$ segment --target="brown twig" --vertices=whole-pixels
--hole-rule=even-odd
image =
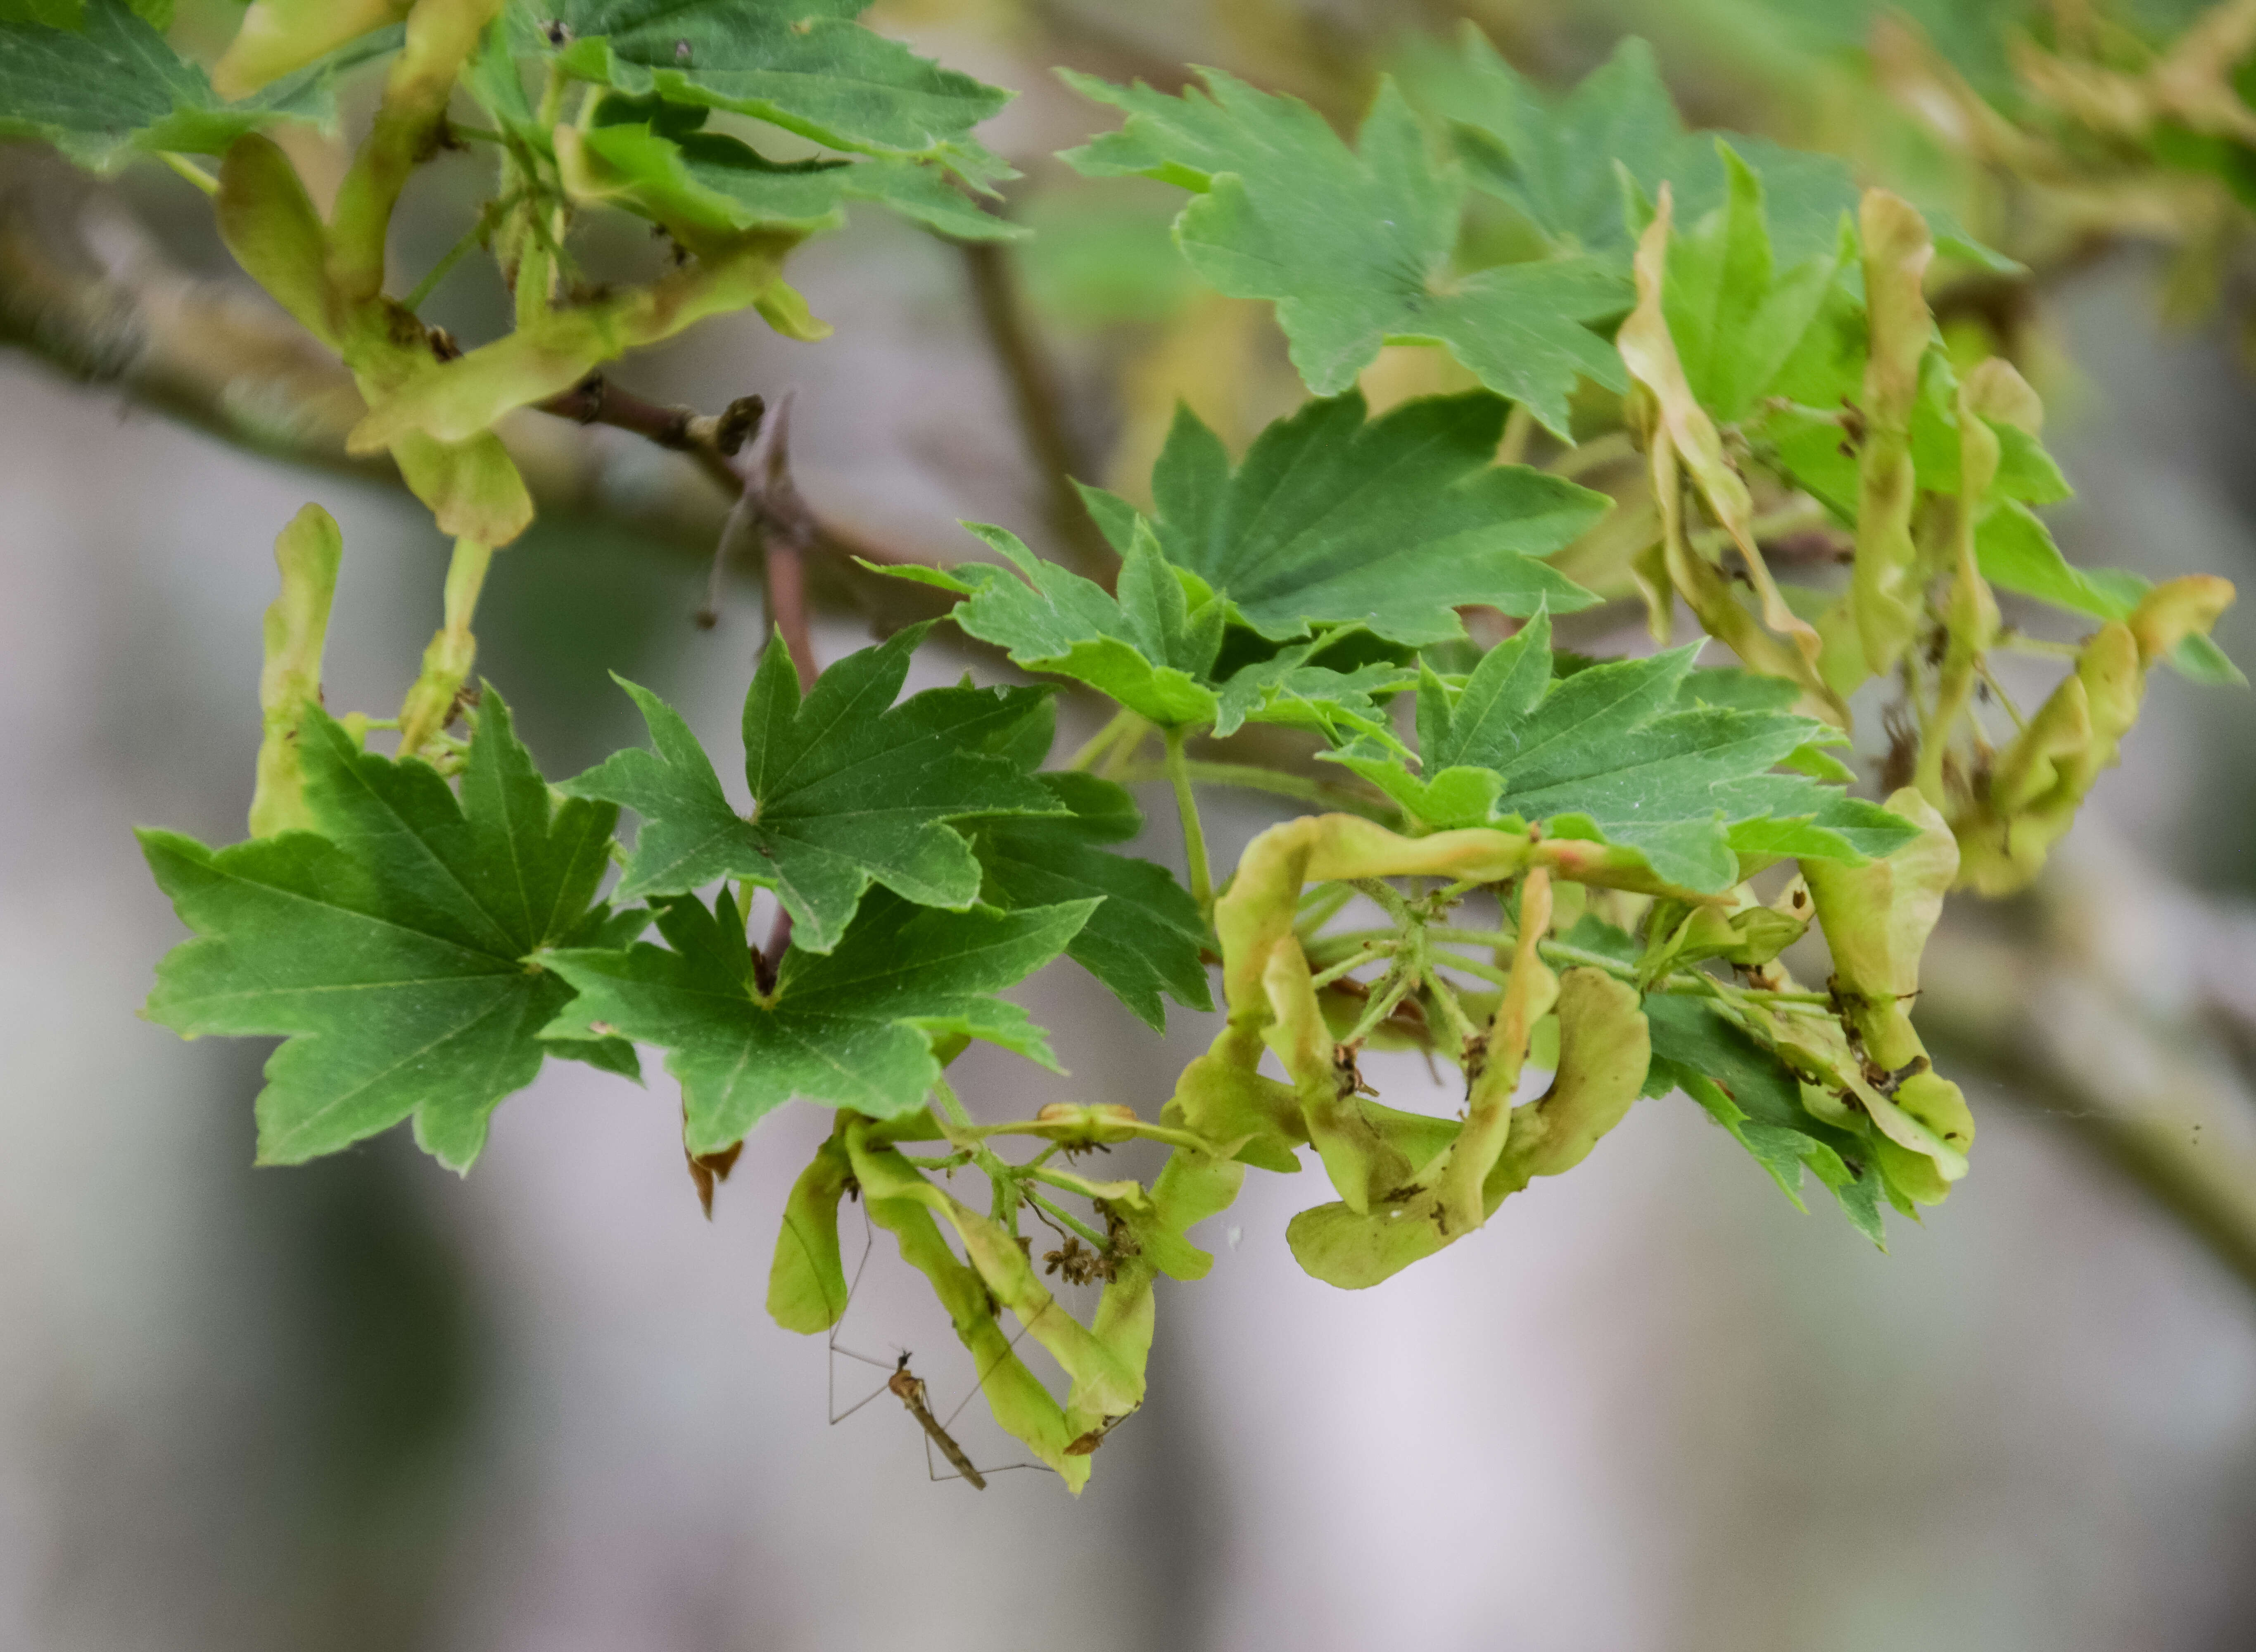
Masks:
[[[536,405],[537,410],[583,425],[601,425],[626,431],[669,450],[685,453],[728,492],[742,491],[743,480],[730,462],[760,430],[765,412],[765,401],[757,394],[738,398],[718,415],[701,415],[686,406],[660,406],[624,390],[598,372],[591,374],[571,390]]]
[[[238,448],[322,471],[400,484],[390,458],[349,455],[344,439],[366,407],[343,364],[269,302],[236,284],[198,279],[173,266],[108,187],[32,147],[0,147],[0,346],[13,345],[81,384],[105,387]],[[604,379],[599,399],[584,382],[548,407],[557,420],[510,420],[502,434],[543,512],[604,519],[670,546],[710,547],[726,508],[744,485],[731,461],[752,434],[750,397],[710,418],[652,403]],[[842,524],[814,519],[820,582],[888,623],[939,611],[946,600],[928,589],[871,574],[855,564],[931,565],[947,554],[874,542]],[[609,470],[568,427],[609,424],[680,454],[723,492],[691,486],[611,488]]]
[[[967,242],[959,244],[981,323],[1006,379],[1029,453],[1041,476],[1051,529],[1087,575],[1109,582],[1117,559],[1081,500],[1073,480],[1089,468],[1075,442],[1053,364],[1025,311],[1010,253],[1001,243]]]
[[[740,490],[716,543],[707,606],[697,618],[708,629],[718,621],[717,601],[723,568],[732,555],[755,552],[759,555],[767,621],[773,633],[781,635],[803,686],[811,684],[820,669],[813,641],[807,595],[807,554],[823,541],[822,529],[791,477],[789,446],[791,396],[787,393],[778,407],[763,444],[732,464],[730,474]]]

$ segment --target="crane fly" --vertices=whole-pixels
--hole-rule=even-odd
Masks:
[[[911,1353],[904,1350],[892,1364],[842,1345],[838,1338],[846,1308],[842,1307],[829,1333],[827,1380],[829,1422],[835,1427],[888,1391],[899,1397],[926,1433],[927,1465],[932,1445],[936,1444],[954,1470],[976,1490],[988,1489],[986,1475],[1011,1469],[1049,1469],[1046,1464],[1022,1461],[981,1472],[947,1428],[978,1393],[987,1373],[983,1372],[972,1389],[943,1423],[931,1408],[927,1384],[910,1370]],[[836,1408],[835,1365],[840,1356],[892,1372],[885,1383],[842,1411]],[[849,1287],[846,1307],[850,1307],[869,1259],[875,1235],[869,1231],[865,1210],[865,1246]],[[1026,1333],[1023,1327],[1011,1346]]]
[[[886,1386],[899,1399],[953,1467],[976,1489],[987,1489],[987,1481],[928,1407],[926,1383],[909,1370],[910,1354],[903,1352]]]

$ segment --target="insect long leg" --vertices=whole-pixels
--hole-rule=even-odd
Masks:
[[[1048,1465],[1027,1461],[977,1470],[976,1474],[983,1477],[1016,1470],[1033,1470],[1054,1472]],[[942,1477],[937,1473],[932,1460],[932,1442],[928,1437],[926,1441],[928,1478],[934,1484],[944,1483],[970,1478],[961,1472]],[[983,1479],[979,1488],[984,1490]]]
[[[864,1207],[865,1246],[849,1288],[846,1303],[841,1307],[828,1342],[828,1357],[826,1365],[826,1396],[829,1423],[835,1427],[888,1390],[885,1383],[841,1413],[836,1408],[835,1387],[835,1360],[839,1354],[889,1372],[894,1369],[894,1362],[840,1345],[837,1331],[852,1302],[873,1246],[874,1232]]]
[[[1054,1298],[1030,1320],[1026,1322],[1007,1345],[1004,1353],[995,1358],[977,1376],[972,1387],[948,1415],[942,1426],[951,1426],[974,1397],[983,1390],[985,1379],[1015,1352],[1016,1346],[1028,1333],[1033,1324],[1056,1304]]]

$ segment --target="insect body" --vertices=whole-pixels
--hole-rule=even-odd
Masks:
[[[908,1353],[902,1353],[887,1387],[897,1395],[954,1467],[976,1489],[986,1490],[986,1481],[965,1452],[934,1415],[927,1402],[926,1383],[910,1372]]]

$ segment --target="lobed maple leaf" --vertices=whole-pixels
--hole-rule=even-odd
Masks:
[[[1168,871],[1154,863],[1113,853],[1101,845],[1129,841],[1141,829],[1142,817],[1124,788],[1086,773],[1057,772],[1039,777],[1070,813],[996,822],[982,829],[976,843],[984,872],[982,898],[999,909],[1023,910],[1093,900],[1098,902],[1066,952],[1153,1028],[1165,1030],[1163,993],[1195,1010],[1213,1006],[1202,951],[1211,943],[1195,900]]]
[[[1680,221],[1690,222],[1723,203],[1731,186],[1716,132],[1688,131],[1670,95],[1651,46],[1639,38],[1625,39],[1604,63],[1562,95],[1540,88],[1513,70],[1476,25],[1465,25],[1455,53],[1436,46],[1414,55],[1412,81],[1422,106],[1449,124],[1454,148],[1476,187],[1515,208],[1561,252],[1596,254],[1624,272],[1662,183],[1671,187]],[[1773,202],[1773,229],[1780,258],[1790,266],[1830,252],[1844,214],[1854,215],[1860,190],[1850,166],[1836,156],[1794,150],[1759,136],[1731,132],[1727,147],[1761,177]],[[2020,267],[1967,236],[1945,213],[1928,211],[1943,250],[1994,273],[2015,273]]]
[[[1836,737],[1823,724],[1781,711],[1687,701],[1686,686],[1696,646],[1639,660],[1604,662],[1553,680],[1547,614],[1491,652],[1459,688],[1428,670],[1419,688],[1420,774],[1397,752],[1363,740],[1334,755],[1430,827],[1540,823],[1548,834],[1593,837],[1638,850],[1657,877],[1690,891],[1719,892],[1740,879],[1740,858],[1808,857],[1855,862],[1886,854],[1915,835],[1898,816],[1802,773],[1778,773],[1779,766]]]
[[[1542,561],[1595,524],[1610,505],[1604,496],[1526,467],[1494,463],[1508,407],[1499,397],[1478,392],[1414,399],[1372,419],[1359,392],[1309,404],[1266,427],[1235,468],[1219,439],[1186,407],[1179,408],[1153,476],[1153,531],[1160,554],[1228,602],[1232,616],[1271,639],[1297,639],[1322,625],[1357,625],[1400,644],[1428,644],[1464,636],[1456,608],[1485,604],[1517,615],[1583,607],[1597,599]],[[1084,496],[1116,547],[1132,531],[1133,510],[1114,496],[1085,487]]]
[[[963,909],[976,900],[982,873],[958,822],[997,815],[1064,813],[1064,806],[1016,764],[982,749],[997,733],[1020,724],[1047,690],[962,687],[929,690],[893,704],[928,621],[831,665],[802,700],[796,669],[780,645],[765,649],[746,698],[743,719],[745,771],[756,811],[747,819],[731,807],[709,759],[680,715],[652,692],[620,680],[642,710],[656,749],[623,751],[563,786],[568,795],[603,799],[635,810],[642,822],[620,888],[622,895],[681,893],[730,878],[774,889],[793,920],[794,944],[805,951],[829,952],[873,881],[918,904]]]
[[[1089,900],[1004,913],[983,908],[958,914],[919,907],[890,893],[873,893],[827,954],[793,946],[782,957],[772,992],[761,992],[736,897],[724,889],[711,909],[694,896],[664,897],[656,903],[658,927],[669,946],[553,950],[540,960],[581,993],[550,1028],[552,1035],[584,1037],[602,1030],[666,1048],[666,1067],[683,1085],[686,1144],[692,1154],[721,1151],[739,1140],[765,1116],[793,1098],[887,1119],[918,1108],[942,1071],[932,1045],[941,1039],[983,1039],[1055,1069],[1045,1036],[1019,1007],[991,995],[1047,964],[1071,942],[1097,903]]]
[[[1176,242],[1199,274],[1225,295],[1274,300],[1296,370],[1319,396],[1338,395],[1389,342],[1442,343],[1491,389],[1524,404],[1549,430],[1566,434],[1568,397],[1582,378],[1619,392],[1628,385],[1620,361],[1594,326],[1616,319],[1629,308],[1630,289],[1619,272],[1594,258],[1572,256],[1463,272],[1453,267],[1466,186],[1461,168],[1435,156],[1416,116],[1392,81],[1384,81],[1353,150],[1299,99],[1261,92],[1219,71],[1203,70],[1206,89],[1188,88],[1179,97],[1061,71],[1076,90],[1127,112],[1125,125],[1062,157],[1086,175],[1146,175],[1197,193],[1175,222]]]
[[[658,94],[673,103],[707,106],[752,116],[837,149],[941,157],[977,179],[1011,174],[969,137],[970,129],[998,112],[1012,95],[919,56],[908,46],[859,25],[867,0],[710,0],[688,7],[675,0],[525,0],[539,22],[560,24],[567,38],[556,58],[565,72],[631,95]]]
[[[1773,1055],[1701,998],[1653,992],[1641,1000],[1651,1047],[1643,1095],[1653,1098],[1681,1090],[1701,1105],[1766,1171],[1798,1210],[1806,1210],[1801,1193],[1805,1168],[1833,1192],[1847,1220],[1878,1247],[1886,1248],[1879,1204],[1886,1192],[1885,1176],[1864,1141],[1811,1115],[1801,1104],[1799,1078]],[[1567,946],[1630,966],[1638,962],[1640,944],[1624,930],[1593,915],[1584,915],[1561,939]]]
[[[458,798],[428,764],[364,753],[340,724],[309,705],[300,729],[305,801],[316,826],[215,850],[179,834],[147,829],[139,834],[152,872],[196,936],[166,955],[145,1013],[183,1034],[283,1035],[257,1104],[260,1161],[293,1163],[338,1149],[412,1117],[419,1145],[452,1168],[465,1171],[483,1147],[493,1107],[534,1078],[546,1054],[568,1055],[632,1077],[632,1049],[582,1028],[560,1043],[541,1037],[572,992],[536,957],[549,946],[624,944],[648,923],[642,909],[615,912],[596,900],[617,811],[607,804],[570,801],[557,807],[497,694],[483,698]]]
[[[166,152],[221,154],[239,137],[283,120],[333,127],[336,110],[330,87],[336,74],[399,44],[398,29],[379,29],[236,102],[222,99],[203,68],[176,53],[156,27],[124,0],[85,0],[72,27],[54,26],[45,21],[0,19],[0,137],[27,137],[53,143],[68,159],[90,168],[111,170],[136,153]]]
[[[615,205],[659,223],[686,244],[695,245],[701,237],[733,236],[765,225],[789,225],[810,231],[833,222],[849,201],[882,204],[931,229],[964,239],[1010,239],[1025,236],[1023,229],[979,209],[934,166],[906,157],[820,157],[786,162],[772,160],[737,137],[700,131],[706,111],[702,108],[651,110],[620,100],[608,100],[596,125],[572,132],[558,151],[573,197]],[[630,116],[652,113],[694,116],[669,130]]]

